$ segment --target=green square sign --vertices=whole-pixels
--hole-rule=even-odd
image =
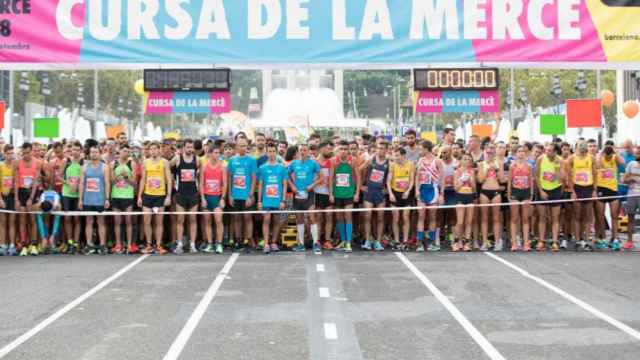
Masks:
[[[59,137],[59,118],[34,118],[34,138],[55,138]]]
[[[552,115],[546,114],[540,116],[540,133],[543,135],[564,135],[566,132],[566,120],[564,115]]]

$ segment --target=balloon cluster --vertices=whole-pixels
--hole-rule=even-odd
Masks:
[[[622,106],[623,112],[628,119],[633,119],[637,116],[640,111],[640,104],[636,100],[630,100],[625,102]],[[603,90],[601,93],[602,106],[607,107],[611,107],[615,101],[615,97],[613,92],[609,90]]]

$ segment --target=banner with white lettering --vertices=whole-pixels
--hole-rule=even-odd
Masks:
[[[376,63],[380,64],[473,62],[638,63],[640,59],[640,1],[633,0],[234,0],[4,0],[0,2],[0,63],[106,64],[153,64],[164,63],[187,64],[345,64]]]
[[[192,113],[227,113],[231,111],[231,98],[229,92],[150,92],[145,94],[145,113],[150,114]]]
[[[418,113],[494,113],[500,112],[500,94],[499,90],[491,90],[489,91],[422,91],[417,93],[415,111]]]

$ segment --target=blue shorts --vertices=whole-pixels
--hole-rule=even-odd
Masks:
[[[438,194],[437,190],[435,186],[431,184],[422,184],[420,187],[420,194],[419,198],[422,203],[430,205],[435,203],[437,200],[437,194]]]
[[[369,189],[365,194],[364,201],[372,204],[375,206],[377,206],[384,203],[385,201],[385,197],[382,191],[382,189]]]
[[[209,195],[205,195],[206,205],[206,209],[209,211],[214,211],[215,209],[220,207],[220,204],[221,196]]]
[[[451,189],[445,189],[444,194],[444,205],[456,205],[456,194],[455,190]]]

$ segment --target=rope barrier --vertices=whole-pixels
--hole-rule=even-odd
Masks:
[[[598,197],[579,199],[543,200],[527,202],[513,202],[480,204],[434,205],[424,206],[361,208],[343,209],[324,209],[302,210],[275,210],[223,211],[223,214],[235,215],[250,214],[260,215],[268,213],[271,214],[296,214],[319,213],[344,213],[349,212],[356,213],[374,211],[379,212],[411,210],[440,210],[453,209],[461,207],[491,207],[519,205],[544,205],[562,203],[587,202],[594,201],[615,200],[633,198],[640,198],[640,195],[618,195],[620,196]],[[137,216],[151,213],[142,211],[118,212],[107,209],[103,212],[85,211],[52,211],[47,214],[66,216]],[[176,211],[168,212],[162,211],[161,215],[210,215],[215,213],[212,211]],[[42,211],[13,211],[0,209],[0,214],[42,214]]]

